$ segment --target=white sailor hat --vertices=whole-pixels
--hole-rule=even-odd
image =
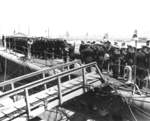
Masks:
[[[114,42],[113,47],[120,49],[118,48],[120,48],[118,44],[118,42]]]
[[[121,44],[121,48],[127,49],[125,48],[127,48],[127,44],[124,42],[122,43]]]
[[[114,48],[120,49],[119,45],[113,45],[113,47],[116,47]]]

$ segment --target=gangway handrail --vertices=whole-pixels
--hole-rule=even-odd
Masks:
[[[75,72],[76,71],[90,66],[98,64],[95,62],[93,62],[79,67],[77,68],[71,69],[67,71],[59,73],[55,75],[47,77],[44,78],[30,83],[16,88],[12,90],[5,92],[4,93],[0,95],[0,98],[9,97],[19,93],[25,90],[25,88],[31,89],[29,88],[36,87],[38,85],[42,85],[43,84],[51,81],[51,80],[56,78],[56,79],[61,76],[65,76]],[[103,79],[102,75],[100,74],[102,78]]]
[[[58,96],[56,92],[56,94],[58,101],[59,99],[59,104],[62,104],[63,102],[63,91],[61,87],[63,82],[61,82],[61,78],[67,75],[69,75],[80,70],[82,71],[82,73],[81,77],[83,77],[82,80],[83,83],[79,84],[81,85],[80,88],[81,89],[82,87],[84,91],[86,87],[86,82],[87,84],[85,77],[85,69],[88,67],[93,67],[93,66],[97,68],[98,73],[102,80],[104,79],[102,74],[98,67],[96,62],[93,62],[85,65],[65,71],[52,76],[46,77],[42,79],[35,81],[20,87],[18,87],[10,91],[6,92],[4,92],[4,93],[0,95],[0,100],[8,97],[12,96],[21,92],[24,92],[25,96],[24,94],[25,99],[25,103],[22,104],[19,110],[22,110],[23,109],[24,111],[22,112],[19,112],[16,114],[23,115],[21,114],[25,111],[25,113],[27,113],[28,119],[29,119],[32,114],[32,110],[36,109],[35,106],[37,107],[38,106],[41,104],[42,100],[39,100],[38,104],[35,102],[30,102],[32,101],[28,98],[31,96],[33,95],[29,95],[29,90],[40,85],[43,85],[49,82],[54,81],[54,79],[57,79],[57,84],[53,85],[58,87]],[[12,112],[7,112],[8,114],[5,114],[7,115],[9,115],[9,113],[12,113]],[[49,100],[52,100],[54,99],[51,99],[49,96]],[[70,93],[72,93],[71,89],[69,92]],[[26,107],[26,111],[24,110],[25,106]],[[38,93],[41,91],[37,92]],[[50,86],[49,88],[51,88]],[[42,91],[44,91],[43,89]],[[11,110],[13,111],[13,109]],[[5,116],[4,114],[4,118]],[[2,115],[1,117],[3,117]]]
[[[6,85],[10,85],[9,84],[14,88],[14,85],[13,84],[17,82],[25,79],[30,78],[37,75],[42,74],[44,74],[49,71],[57,69],[61,67],[66,67],[76,63],[80,63],[81,65],[81,61],[80,60],[76,60],[71,62],[70,62],[57,65],[50,68],[43,69],[38,71],[27,74],[22,76],[11,79],[0,83],[0,87],[2,87]]]

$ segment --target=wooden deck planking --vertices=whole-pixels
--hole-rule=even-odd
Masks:
[[[83,84],[83,79],[81,75],[80,77],[73,79],[69,81],[65,82],[62,83],[62,93],[65,94],[77,89],[78,90],[74,92],[67,95],[63,97],[63,101],[66,101],[76,96],[78,96],[82,94],[83,94],[83,88],[82,90],[81,88]],[[58,97],[58,91],[57,93],[58,88],[56,84],[55,86],[51,87],[50,88],[37,93],[32,95],[29,97],[30,103],[31,104],[35,103],[33,102],[38,102],[39,100],[39,103],[32,106],[35,107],[40,105],[44,105],[44,101],[41,100],[46,99],[50,101],[51,100]],[[5,110],[4,109],[3,107],[3,112],[2,114],[1,112],[0,114],[0,117],[2,117],[5,115],[3,113],[4,113],[6,114],[10,114],[16,111],[18,111],[18,116],[21,112],[25,112],[26,111],[22,109],[25,108],[26,104],[25,105],[25,100],[23,99],[21,100],[16,102],[15,101],[13,105]],[[96,74],[94,76],[93,73],[87,73],[86,76],[87,83],[91,83],[98,78],[100,77]],[[59,104],[59,103],[58,99],[53,100],[55,101],[49,102],[51,103],[47,106],[50,107],[54,107],[51,105],[54,105],[55,106]],[[35,112],[31,114],[33,114],[36,112],[34,111],[32,112]],[[20,110],[20,111],[18,110],[19,108]],[[79,87],[80,89],[78,89]]]

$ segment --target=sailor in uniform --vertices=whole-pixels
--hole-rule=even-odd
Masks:
[[[114,78],[118,78],[119,74],[120,69],[119,71],[120,68],[119,66],[120,62],[120,49],[117,43],[114,43],[113,47],[114,47],[113,53],[111,58],[112,62],[112,73]]]
[[[27,43],[28,45],[28,58],[30,61],[31,57],[31,47],[33,43],[33,39],[28,39]]]
[[[109,71],[110,69],[111,58],[113,50],[113,48],[111,44],[112,43],[108,41],[104,43],[104,49],[105,53],[104,58],[104,62],[103,66],[104,70],[105,70]]]

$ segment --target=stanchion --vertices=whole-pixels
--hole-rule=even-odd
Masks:
[[[27,118],[29,121],[31,112],[30,107],[29,96],[28,89],[25,88],[24,93],[25,91],[25,98],[26,106],[27,114]]]
[[[82,72],[83,84],[83,88],[84,94],[86,91],[86,86],[87,82],[86,84],[85,72],[85,68],[82,68]]]
[[[62,93],[61,90],[62,92],[61,85],[61,79],[62,78],[58,77],[58,92],[59,100],[59,104],[60,106],[63,102],[62,97]]]

